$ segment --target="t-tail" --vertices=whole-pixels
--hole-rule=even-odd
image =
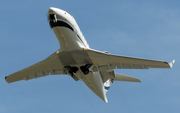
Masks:
[[[109,91],[110,87],[114,81],[120,81],[133,82],[141,82],[138,78],[127,76],[119,74],[115,74],[115,77],[113,78],[108,79],[104,84],[105,94]],[[108,100],[104,101],[107,103],[108,103]]]

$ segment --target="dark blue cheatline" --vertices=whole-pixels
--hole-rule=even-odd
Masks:
[[[108,90],[109,90],[110,87],[106,87],[105,85],[105,89]]]

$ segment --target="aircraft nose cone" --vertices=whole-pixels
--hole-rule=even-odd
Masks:
[[[53,10],[51,11],[58,9],[54,7],[50,7],[49,10]]]
[[[55,9],[57,8],[51,7],[50,6],[48,13],[49,14],[55,13]]]
[[[53,13],[60,13],[60,14],[66,11],[53,7],[50,7],[48,13],[52,14]]]

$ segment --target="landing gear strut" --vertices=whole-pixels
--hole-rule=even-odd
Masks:
[[[68,72],[72,78],[76,81],[80,80],[78,78],[78,77],[73,74],[74,73],[76,73],[79,69],[76,67],[66,66],[64,67],[68,69]]]
[[[79,69],[77,67],[65,66],[65,68],[66,68],[73,73],[76,73]]]

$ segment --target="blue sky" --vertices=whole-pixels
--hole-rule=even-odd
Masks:
[[[71,0],[41,0],[37,1],[33,0],[30,1],[20,0],[13,1],[7,0],[5,1],[1,1],[0,10],[1,14],[0,29],[0,46],[1,56],[0,67],[1,71],[0,80],[0,113],[33,113],[46,113],[69,112],[87,112],[85,113],[99,112],[110,113],[108,112],[133,113],[178,113],[180,110],[180,89],[179,62],[178,60],[180,56],[179,50],[180,46],[180,10],[179,6],[180,2],[177,0],[154,0],[150,1],[138,0],[122,0],[106,1],[102,0],[96,1],[91,1],[81,0],[77,1]],[[109,53],[121,55],[167,61],[169,62],[176,58],[176,63],[172,69],[160,69],[138,70],[116,70],[116,73],[137,77],[142,81],[142,83],[114,82],[107,94],[109,103],[107,104],[98,97],[80,81],[76,82],[71,77],[64,75],[48,76],[28,81],[21,81],[9,84],[4,79],[4,77],[15,72],[38,62],[44,59],[59,48],[59,44],[55,36],[51,30],[48,24],[46,16],[48,9],[53,6],[65,10],[72,14],[76,20],[91,48],[103,51],[108,51]]]

